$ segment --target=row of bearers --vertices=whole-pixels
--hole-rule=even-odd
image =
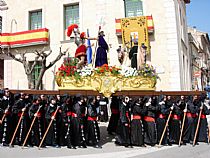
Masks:
[[[96,147],[97,148],[102,148],[99,146],[100,134],[99,129],[97,121],[98,112],[97,108],[99,104],[96,101],[95,97],[89,97],[85,99],[80,95],[78,95],[73,98],[67,95],[62,100],[59,95],[51,97],[48,102],[44,95],[39,96],[34,98],[32,102],[29,96],[22,93],[13,100],[8,90],[6,90],[5,94],[1,100],[0,105],[1,110],[0,133],[0,140],[3,146],[11,146],[15,145],[28,146],[36,146],[40,147],[51,146],[56,147],[65,146],[76,149],[78,147],[86,148],[87,145]]]
[[[44,95],[34,97],[32,102],[30,96],[22,93],[14,97],[10,94],[9,90],[5,90],[4,94],[0,102],[0,119],[0,140],[3,146],[11,146],[15,144],[21,145],[45,147],[46,145],[55,147],[66,146],[70,148],[93,146],[97,148],[102,148],[99,144],[100,138],[100,131],[98,126],[97,119],[100,114],[99,108],[99,101],[92,96],[85,98],[80,95],[73,97],[67,95],[61,99],[59,95],[51,97],[49,103]],[[171,98],[171,96],[159,96],[130,98],[128,97],[117,97],[113,96],[111,102],[111,116],[107,130],[109,134],[116,133],[116,144],[128,147],[133,145],[140,146],[150,145],[153,146],[159,143],[163,145],[179,144],[181,139],[181,144],[192,143],[196,135],[196,142],[208,142],[208,126],[206,116],[210,113],[209,102],[205,96],[197,97],[186,97],[182,96],[177,98]],[[199,128],[196,130],[197,124]]]
[[[170,96],[153,96],[151,97],[142,97],[132,98],[124,97],[120,99],[116,97],[113,97],[111,105],[111,109],[112,113],[109,124],[108,129],[109,134],[113,134],[116,133],[116,145],[124,145],[125,147],[129,147],[133,145],[139,146],[143,146],[148,145],[155,146],[156,144],[163,145],[170,145],[174,144],[185,145],[186,143],[190,143],[195,145],[199,143],[196,142],[209,142],[209,132],[207,120],[206,115],[210,114],[210,110],[209,101],[205,96],[187,96],[189,97],[181,96],[173,98]]]

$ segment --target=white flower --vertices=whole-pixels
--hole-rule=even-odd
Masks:
[[[93,68],[91,67],[82,67],[84,68],[79,71],[81,76],[84,76],[82,77],[86,76],[90,76],[92,74]]]
[[[120,74],[126,77],[135,76],[139,75],[138,74],[137,70],[135,68],[127,67],[123,66],[121,70],[120,69]]]

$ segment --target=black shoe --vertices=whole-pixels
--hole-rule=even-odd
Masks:
[[[142,145],[139,146],[141,147],[146,147],[146,145],[144,144]]]
[[[181,142],[181,145],[186,145],[186,142]]]
[[[133,148],[133,146],[129,145],[125,145],[125,148]]]
[[[199,145],[199,143],[197,142],[192,146]]]
[[[87,148],[87,146],[85,145],[81,146],[84,148]]]
[[[55,145],[51,145],[56,148],[60,148],[62,147],[56,144]]]
[[[33,147],[35,145],[29,144],[24,145],[27,147]]]
[[[98,145],[95,145],[94,148],[100,148],[101,150],[102,147]]]
[[[41,148],[46,148],[46,145],[41,145]]]
[[[10,144],[4,143],[3,142],[3,146],[8,147],[9,145]]]
[[[67,146],[67,148],[72,149],[72,146]]]
[[[76,146],[72,146],[72,149],[77,149]]]
[[[172,143],[168,143],[168,146],[172,146]]]
[[[14,148],[14,145],[9,145],[10,148]]]

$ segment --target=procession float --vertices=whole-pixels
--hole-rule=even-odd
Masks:
[[[146,64],[146,56],[149,52],[148,27],[148,18],[143,16],[144,17],[127,18],[121,19],[121,26],[123,46],[127,47],[131,53],[132,47],[134,48],[137,43],[137,51],[133,53],[137,55],[135,61],[131,59],[131,66],[124,65],[116,66],[110,66],[107,60],[107,54],[108,46],[103,38],[104,34],[99,27],[99,34],[98,38],[89,38],[89,34],[87,31],[87,37],[85,32],[79,33],[77,24],[70,25],[68,28],[67,35],[70,37],[73,31],[74,33],[75,42],[78,47],[74,57],[70,57],[69,55],[65,57],[62,64],[58,69],[56,73],[56,80],[59,90],[90,90],[97,91],[102,94],[106,97],[110,97],[114,93],[118,91],[125,91],[154,90],[157,82],[158,76],[156,72],[154,67],[150,64]],[[97,50],[93,54],[90,45],[90,40],[98,40],[98,46]],[[148,48],[146,52],[142,52],[141,46],[144,48]],[[133,63],[136,63],[136,65],[132,66]],[[87,44],[84,43],[87,39]]]

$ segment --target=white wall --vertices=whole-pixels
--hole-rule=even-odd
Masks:
[[[101,24],[106,36],[105,36],[107,43],[112,45],[109,53],[111,65],[117,65],[118,63],[116,50],[120,44],[115,33],[115,18],[124,18],[124,4],[123,0],[70,0],[29,0],[9,0],[7,1],[9,8],[7,15],[6,32],[10,31],[11,20],[14,19],[17,21],[17,31],[23,31],[28,30],[28,14],[30,10],[42,9],[43,17],[43,27],[50,29],[50,47],[53,51],[53,52],[49,59],[53,60],[58,53],[59,49],[59,46],[63,45],[63,49],[69,47],[72,49],[68,52],[73,53],[77,47],[72,43],[67,43],[63,44],[64,35],[63,30],[64,26],[63,17],[63,5],[71,3],[80,3],[80,30],[86,32],[87,27],[90,31],[90,36],[94,37],[97,36],[99,22],[98,21],[102,16],[104,20],[104,24]],[[157,83],[157,90],[178,90],[189,89],[186,85],[188,82],[187,76],[184,83],[182,76],[187,75],[186,69],[183,69],[181,58],[182,54],[187,54],[181,45],[181,39],[180,26],[178,12],[178,0],[160,0],[156,1],[152,0],[143,0],[144,4],[144,14],[153,16],[155,27],[154,35],[150,35],[151,45],[151,60],[152,64],[158,67],[162,72],[160,75],[161,80]],[[16,89],[19,84],[19,88],[23,89],[27,88],[26,79],[22,65],[14,61],[9,60],[5,62],[5,86]],[[54,89],[53,73],[54,67],[47,71],[43,79],[43,82],[46,89]],[[56,65],[56,71],[62,62],[62,59]],[[34,50],[34,47],[28,47],[33,50]],[[18,71],[18,74],[13,73]]]

